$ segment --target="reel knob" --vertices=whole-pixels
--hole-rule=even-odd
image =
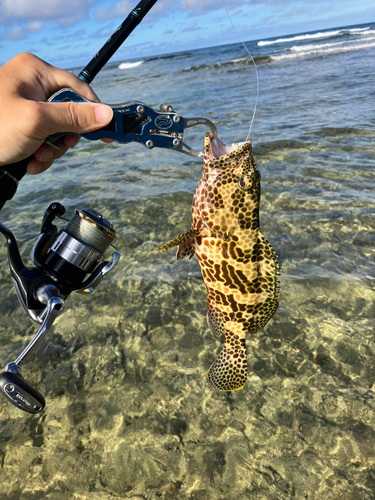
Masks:
[[[45,406],[45,399],[39,392],[28,384],[20,373],[8,372],[4,372],[0,374],[0,390],[9,401],[18,408],[29,413],[36,414],[40,412]]]

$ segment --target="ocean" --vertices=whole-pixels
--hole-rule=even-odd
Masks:
[[[190,228],[191,202],[202,168],[202,160],[160,149],[147,150],[139,144],[107,145],[84,140],[42,176],[24,178],[16,196],[1,212],[1,219],[16,235],[25,263],[37,237],[45,210],[54,200],[64,204],[70,216],[75,208],[99,210],[114,223],[123,260],[91,296],[70,295],[65,309],[42,344],[21,368],[26,379],[47,397],[46,409],[36,417],[21,412],[0,397],[0,487],[2,500],[105,500],[109,499],[250,500],[375,500],[375,352],[374,321],[375,165],[374,70],[375,23],[245,42],[256,64],[259,78],[259,98],[254,64],[241,43],[140,59],[109,62],[92,84],[103,102],[114,103],[138,100],[156,108],[164,102],[186,117],[206,117],[215,123],[224,144],[246,140],[256,104],[256,112],[250,135],[255,160],[262,177],[261,230],[277,252],[282,270],[279,308],[265,329],[247,339],[249,376],[243,391],[218,392],[205,382],[206,372],[222,347],[210,334],[206,321],[205,289],[197,259],[177,261],[173,250],[161,255],[152,250]],[[0,248],[0,366],[14,360],[37,329],[19,305],[11,282],[4,244]],[[187,129],[184,139],[190,146],[201,151],[206,127]]]

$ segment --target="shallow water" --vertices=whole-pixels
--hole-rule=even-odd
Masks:
[[[339,51],[364,35],[344,30],[333,35],[262,45],[248,44],[258,64],[260,91],[257,115],[252,132],[254,156],[262,176],[261,228],[277,253],[282,268],[280,306],[273,319],[263,331],[248,339],[249,377],[243,391],[223,393],[214,390],[205,383],[206,372],[220,350],[220,343],[211,337],[205,319],[205,288],[196,259],[176,262],[174,251],[159,255],[153,249],[190,228],[191,199],[202,169],[201,160],[159,150],[147,151],[141,146],[96,145],[85,141],[42,176],[23,179],[17,197],[1,211],[2,221],[15,232],[25,261],[38,233],[45,208],[53,201],[61,201],[70,213],[75,208],[94,208],[110,218],[118,231],[117,245],[123,256],[119,265],[92,296],[73,295],[45,341],[23,366],[24,377],[46,396],[47,406],[41,415],[29,417],[0,398],[0,499],[106,500],[111,498],[134,499],[285,500],[289,499],[368,500],[375,499],[374,241],[374,85],[372,47]],[[113,63],[96,79],[94,87],[104,102],[137,99],[154,106],[166,101],[187,117],[201,115],[214,121],[225,144],[245,139],[254,104],[256,87],[254,71],[242,47],[234,45],[166,57],[134,94],[137,85],[153,63],[151,59],[135,67],[121,70]],[[5,248],[0,246],[0,366],[15,358],[37,329],[25,316],[11,287]],[[203,129],[188,130],[185,141],[197,148],[202,148]],[[313,43],[321,46],[298,51],[291,48]],[[323,45],[345,41],[333,52]]]

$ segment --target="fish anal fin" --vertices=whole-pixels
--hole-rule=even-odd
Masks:
[[[225,332],[225,328],[223,319],[222,314],[216,306],[214,301],[207,299],[207,322],[212,334],[215,339],[219,339]]]
[[[191,230],[181,234],[172,240],[165,244],[160,247],[157,248],[153,251],[159,251],[162,253],[176,246],[189,242],[189,240],[193,240],[199,233],[201,229],[195,229]]]
[[[253,316],[249,325],[247,329],[248,333],[253,334],[264,328],[274,315],[278,307],[278,303],[276,298],[271,296],[264,301],[263,307],[257,310]]]
[[[207,375],[207,379],[211,386],[212,386],[219,390],[228,391],[238,390],[242,389],[246,382],[247,376],[247,358],[245,349],[241,346],[237,347],[225,343],[223,348],[219,355],[210,368]]]

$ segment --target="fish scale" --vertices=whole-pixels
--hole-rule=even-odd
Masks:
[[[193,201],[191,229],[155,250],[165,251],[178,245],[177,260],[195,254],[198,260],[207,291],[207,321],[213,336],[219,339],[223,334],[225,339],[223,349],[210,367],[207,377],[210,384],[220,390],[238,390],[244,386],[247,376],[246,334],[255,333],[264,327],[273,316],[278,306],[279,287],[277,277],[279,269],[273,249],[261,232],[259,226],[260,174],[253,159],[251,143],[246,142],[239,146],[227,147],[210,133],[206,134],[204,148],[204,169],[196,189]]]

